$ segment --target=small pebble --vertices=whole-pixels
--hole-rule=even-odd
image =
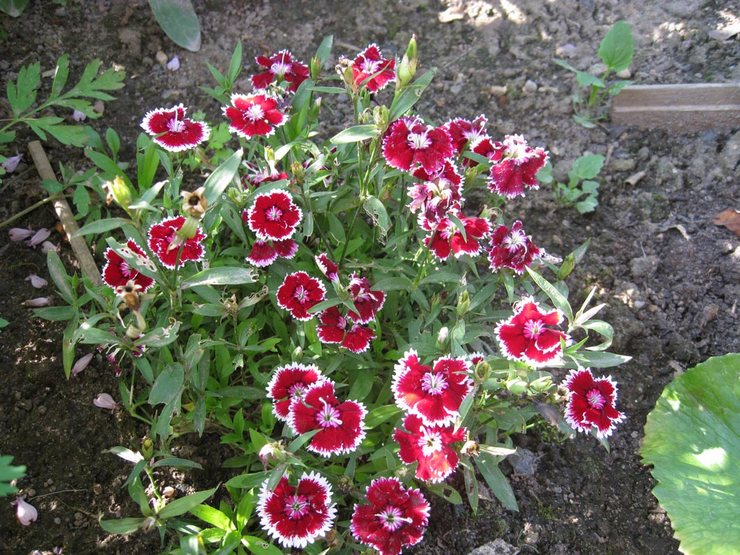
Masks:
[[[616,73],[617,77],[621,79],[630,79],[632,75],[630,70],[629,69],[625,69]]]
[[[160,50],[156,53],[155,57],[156,61],[161,65],[165,65],[168,60],[168,56],[162,51]]]
[[[537,83],[531,80],[527,80],[524,85],[523,88],[523,92],[527,94],[536,92],[538,88],[538,87]]]
[[[54,523],[57,525],[61,524],[62,521],[60,517],[55,517],[54,519]]]
[[[567,58],[571,58],[575,56],[577,52],[577,48],[574,44],[567,43],[567,44],[560,46],[556,50],[556,55],[561,56]]]

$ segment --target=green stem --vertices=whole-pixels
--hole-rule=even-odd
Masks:
[[[27,214],[44,205],[59,199],[64,198],[64,194],[56,194],[45,198],[37,202],[31,206],[14,215],[2,222],[0,222],[0,229],[15,222]]]

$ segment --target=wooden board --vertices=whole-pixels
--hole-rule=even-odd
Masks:
[[[740,127],[740,83],[725,84],[638,85],[626,87],[614,99],[612,107],[612,122],[619,125],[634,125],[645,128],[661,128],[679,132],[688,133],[710,129],[723,129]]]

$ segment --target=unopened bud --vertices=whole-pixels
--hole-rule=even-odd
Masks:
[[[457,305],[456,310],[458,317],[461,317],[467,313],[470,307],[470,296],[466,288],[459,296]]]
[[[388,108],[384,105],[376,106],[373,110],[373,122],[382,134],[388,126],[389,122],[390,114]]]
[[[120,207],[127,209],[133,199],[133,193],[131,189],[121,176],[116,176],[113,180],[104,183],[103,187],[107,194],[106,202],[109,204],[111,201],[115,201]]]
[[[444,326],[439,330],[437,338],[437,348],[440,350],[445,350],[446,346],[449,336],[449,331],[448,327]]]
[[[154,444],[152,438],[147,437],[142,441],[141,448],[141,452],[142,456],[146,459],[150,459],[153,455],[153,450]]]
[[[269,467],[271,462],[282,463],[285,459],[286,453],[282,442],[272,442],[264,445],[259,451],[258,456],[265,469]]]
[[[294,349],[294,350],[292,354],[292,360],[295,361],[300,361],[302,357],[302,352],[303,354],[302,348],[299,346]]]
[[[410,40],[405,53],[398,67],[397,73],[399,84],[400,86],[404,86],[411,82],[417,70],[417,47],[415,38],[415,34]]]
[[[300,185],[304,182],[305,174],[304,167],[300,162],[296,161],[291,164],[291,172],[296,183]]]
[[[310,76],[312,80],[316,81],[319,79],[322,68],[321,62],[317,56],[313,56],[310,61]]]
[[[169,246],[167,250],[174,250],[179,249],[182,244],[188,239],[192,238],[197,234],[199,227],[199,219],[192,216],[193,215],[189,215],[182,227],[177,233],[176,237]]]

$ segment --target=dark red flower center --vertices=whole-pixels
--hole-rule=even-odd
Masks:
[[[285,512],[288,518],[294,520],[304,517],[309,511],[310,506],[305,497],[301,495],[293,495],[286,498],[286,503]]]
[[[523,331],[524,336],[529,339],[536,340],[543,331],[544,331],[545,327],[544,323],[540,320],[529,320],[524,324]]]
[[[324,400],[322,399],[324,406],[317,414],[317,423],[323,428],[335,428],[341,426],[342,422],[340,418],[340,413],[336,408],[330,405]]]
[[[409,133],[407,140],[409,145],[411,149],[415,150],[419,150],[429,148],[431,145],[431,139],[427,136],[427,132],[425,131],[419,133]]]
[[[587,401],[592,408],[599,410],[603,408],[606,404],[607,400],[603,394],[597,389],[593,388],[587,392],[586,397]]]
[[[393,532],[397,531],[400,528],[406,523],[412,523],[411,519],[402,516],[402,512],[399,508],[389,505],[382,511],[376,514],[376,516],[386,530]]]
[[[432,395],[440,395],[447,389],[448,385],[447,381],[443,374],[439,372],[426,372],[421,380],[421,387],[423,391]]]

